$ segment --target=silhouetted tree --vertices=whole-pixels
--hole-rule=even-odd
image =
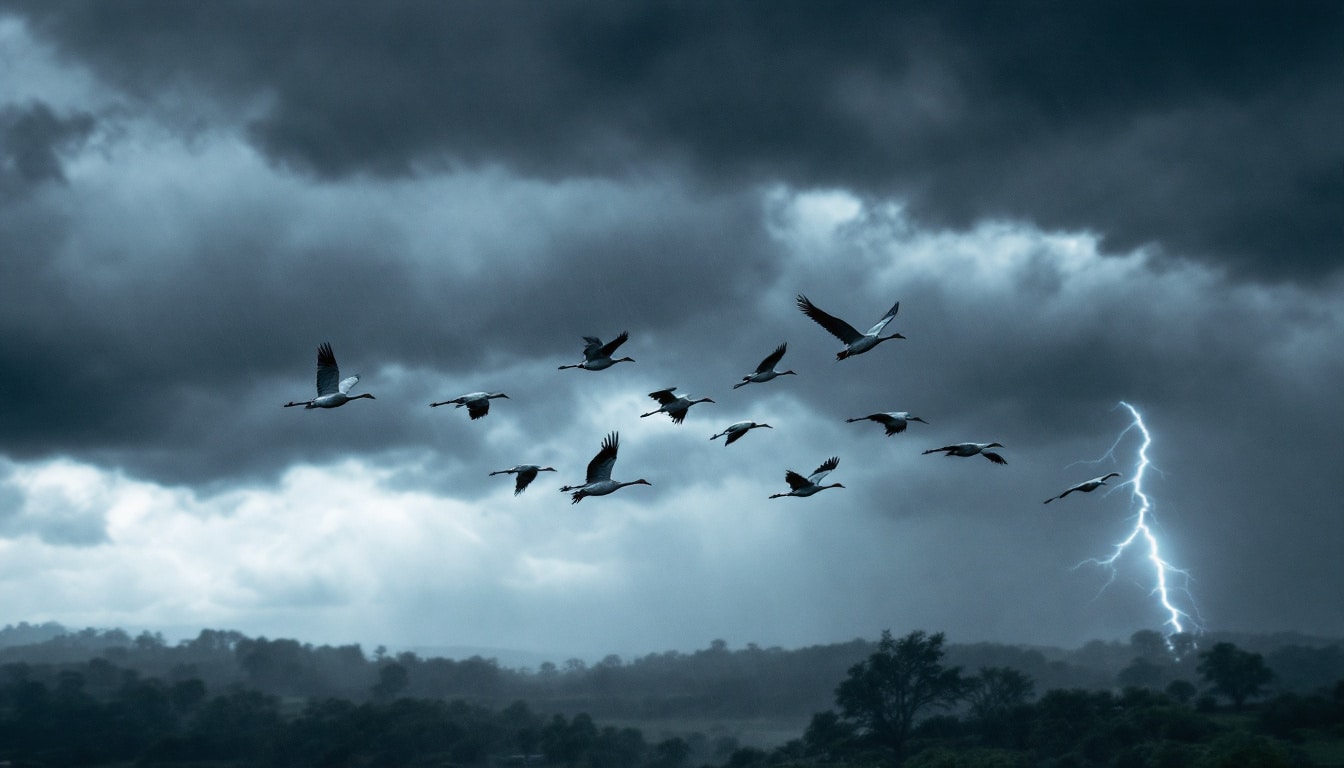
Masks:
[[[1231,699],[1235,709],[1241,709],[1246,699],[1259,695],[1263,686],[1273,679],[1273,673],[1265,665],[1262,655],[1241,650],[1231,643],[1219,642],[1211,649],[1201,654],[1198,670],[1208,682],[1212,683],[1215,691]]]
[[[982,719],[990,718],[1027,702],[1034,693],[1034,683],[1030,677],[1015,669],[999,667],[981,668],[977,676],[967,681],[966,694],[972,716]]]
[[[1031,677],[1017,670],[1004,667],[988,667],[980,670],[977,676],[966,681],[966,697],[973,723],[987,743],[1015,747],[1023,746],[1030,716],[1028,701],[1034,694],[1034,683]]]
[[[942,664],[944,634],[927,635],[924,631],[915,631],[898,640],[894,640],[889,630],[884,630],[877,650],[866,660],[849,668],[848,677],[836,688],[836,702],[843,718],[855,723],[860,734],[875,744],[890,749],[900,760],[915,719],[926,710],[949,707],[963,697],[965,688],[959,668],[944,668]]]
[[[841,719],[835,711],[827,711],[814,714],[803,735],[803,743],[807,754],[829,760],[838,759],[851,748],[856,732],[854,725]]]
[[[379,681],[372,687],[371,692],[376,701],[391,701],[409,685],[409,676],[407,668],[398,663],[390,663],[382,666],[379,670]]]
[[[557,763],[569,766],[577,765],[582,757],[588,752],[597,741],[598,731],[591,717],[585,713],[578,713],[571,722],[566,720],[563,715],[555,715],[549,724],[542,728],[540,741],[543,754],[548,762]]]

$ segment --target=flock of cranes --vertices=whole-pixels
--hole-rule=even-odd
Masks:
[[[899,312],[899,301],[869,330],[862,333],[844,321],[823,311],[801,294],[796,299],[797,308],[845,345],[837,355],[837,361],[866,352],[885,341],[906,338],[901,333],[881,334]],[[330,343],[322,343],[317,350],[316,398],[286,403],[284,407],[335,408],[360,398],[376,399],[372,394],[349,395],[360,376],[342,378]],[[611,476],[619,451],[619,434],[613,431],[603,439],[598,453],[589,462],[584,482],[559,488],[570,495],[574,504],[589,496],[604,496],[630,485],[652,485],[645,479],[615,481]],[[622,362],[636,362],[630,357],[613,358],[616,351],[630,337],[625,331],[605,344],[598,337],[586,336],[583,362],[558,366],[562,369],[604,370]],[[841,483],[821,484],[839,464],[839,457],[833,455],[806,477],[790,469],[784,477],[791,490],[768,497],[808,497],[827,489],[844,487]],[[668,387],[648,394],[660,407],[641,415],[642,418],[665,412],[675,424],[682,424],[692,405],[716,402],[708,397],[696,398],[675,394],[676,387]],[[964,442],[922,451],[960,457],[982,456],[993,463],[1002,465],[1008,462],[993,448],[1003,448],[1001,443]],[[488,415],[491,399],[509,397],[503,392],[475,392],[429,404],[432,408],[450,404],[466,409],[472,421]],[[770,381],[783,375],[796,375],[793,370],[775,371],[788,348],[783,342],[733,388]],[[883,425],[887,436],[905,432],[910,422],[929,423],[903,410],[845,419],[848,423],[870,420]],[[489,473],[515,475],[515,495],[521,494],[543,471],[556,471],[554,467],[524,464]],[[756,428],[773,428],[768,424],[746,421],[734,423],[709,439],[725,438],[726,447]],[[1044,502],[1049,503],[1076,491],[1089,493],[1120,474],[1115,472],[1077,484]]]

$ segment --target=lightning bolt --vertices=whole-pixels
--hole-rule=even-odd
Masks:
[[[1137,451],[1132,479],[1115,487],[1131,486],[1131,508],[1138,509],[1133,516],[1134,526],[1128,536],[1118,543],[1109,557],[1088,559],[1076,564],[1075,569],[1085,564],[1091,564],[1107,569],[1111,577],[1102,588],[1102,592],[1114,582],[1118,572],[1117,562],[1132,545],[1147,546],[1146,556],[1154,571],[1155,585],[1151,593],[1156,597],[1161,609],[1167,617],[1163,625],[1170,628],[1172,634],[1201,630],[1197,608],[1189,591],[1190,573],[1175,567],[1161,557],[1158,537],[1149,521],[1154,515],[1152,501],[1143,489],[1144,476],[1151,463],[1147,453],[1152,441],[1152,437],[1139,411],[1132,405],[1122,400],[1117,407],[1123,406],[1131,415],[1132,421],[1117,437],[1110,449],[1097,463],[1107,458],[1114,460],[1114,453],[1126,435],[1136,429],[1143,437]],[[1172,595],[1177,590],[1185,595],[1195,616],[1179,608],[1173,603]],[[1171,582],[1179,580],[1182,584],[1178,587],[1171,586]]]

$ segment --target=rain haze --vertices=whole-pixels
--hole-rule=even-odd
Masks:
[[[1123,555],[1114,575],[1083,561],[1108,555],[1135,523],[1131,481],[1140,442],[1121,400],[1135,405],[1152,434],[1145,485],[1164,559],[1190,574],[1172,601],[1207,629],[1343,636],[1344,510],[1339,494],[1344,363],[1344,5],[1328,2],[1292,5],[881,3],[236,3],[0,1],[0,503],[0,598],[5,620],[194,632],[205,626],[317,642],[484,648],[588,656],[702,647],[711,640],[791,647],[927,629],[956,641],[1075,645],[1167,627],[1144,552]],[[839,362],[841,343],[795,307],[797,294],[864,331],[900,301],[888,331],[906,336]],[[363,398],[335,409],[282,408],[313,397],[316,347],[326,341]],[[613,479],[650,481],[572,505],[568,494],[609,432],[621,435]],[[585,335],[609,340],[627,330],[626,362],[601,371],[557,369],[582,360]],[[769,498],[834,455],[837,487],[807,498]],[[999,442],[1007,465],[922,452],[964,441]],[[474,391],[506,392],[482,419],[433,403]],[[783,341],[791,375],[732,389]],[[647,394],[671,386],[700,402],[676,425]],[[853,418],[890,410],[922,416],[897,435]],[[513,476],[489,473],[523,463],[553,466],[516,497]],[[728,446],[708,438],[745,419],[769,423]],[[1074,484],[1115,471],[1106,487],[1042,504]]]

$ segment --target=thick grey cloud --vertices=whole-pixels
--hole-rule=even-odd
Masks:
[[[13,383],[4,409],[7,450],[17,457],[43,456],[68,446],[167,481],[202,481],[247,475],[275,475],[295,460],[324,461],[349,453],[411,448],[465,454],[479,447],[467,425],[427,403],[480,389],[509,391],[519,401],[495,412],[562,423],[579,416],[528,404],[576,391],[594,374],[556,372],[555,365],[581,356],[582,335],[631,332],[628,354],[656,356],[655,334],[681,335],[684,315],[744,322],[732,307],[750,292],[751,275],[765,271],[765,238],[752,221],[760,209],[749,194],[702,196],[675,183],[634,188],[603,184],[573,190],[489,176],[397,193],[395,183],[354,190],[332,204],[294,203],[291,187],[239,193],[206,185],[188,192],[153,193],[172,223],[165,229],[102,225],[141,214],[91,191],[70,193],[81,214],[53,223],[51,208],[22,210],[0,233],[18,257],[6,267],[4,319],[10,332],[0,338],[0,372]],[[344,373],[361,373],[359,389],[380,399],[346,406],[337,414],[281,411],[280,404],[313,395],[314,347],[331,340]],[[385,195],[436,194],[443,205],[463,208],[432,223],[381,199]],[[493,225],[475,215],[481,200],[512,200]],[[156,450],[166,441],[206,448],[188,452]],[[436,421],[462,433],[442,446]],[[435,241],[441,227],[459,240]]]
[[[195,90],[237,105],[264,105],[249,127],[252,140],[278,163],[331,179],[366,173],[396,176],[448,165],[501,164],[532,176],[635,175],[651,165],[677,165],[726,183],[783,181],[801,186],[832,185],[903,195],[920,218],[959,227],[987,216],[1100,233],[1115,250],[1151,242],[1182,256],[1208,258],[1248,274],[1307,279],[1336,271],[1344,244],[1344,151],[1335,137],[1344,132],[1344,98],[1338,90],[1344,10],[1334,2],[1297,3],[1291,8],[1155,3],[1021,4],[987,7],[982,3],[777,3],[751,9],[721,4],[543,4],[333,3],[316,15],[311,9],[263,3],[194,4],[11,3],[37,30],[126,92],[151,101],[166,88]]]
[[[5,202],[44,182],[63,182],[65,178],[60,154],[65,150],[77,147],[92,133],[95,122],[91,115],[83,112],[63,117],[55,113],[49,105],[40,101],[20,105],[8,104],[0,106],[0,203]]]
[[[565,618],[567,646],[633,652],[721,637],[792,644],[873,634],[880,626],[940,627],[958,637],[1067,642],[1125,635],[1154,621],[1146,585],[1131,571],[1095,604],[1105,574],[1069,565],[1107,551],[1129,512],[1125,493],[1040,502],[1088,476],[1126,422],[1118,400],[1140,405],[1155,430],[1153,487],[1173,562],[1191,568],[1205,618],[1217,627],[1342,631],[1328,591],[1344,577],[1327,547],[1341,532],[1329,452],[1344,414],[1330,385],[1342,379],[1338,154],[1334,6],[1299,6],[1291,16],[1238,10],[1216,19],[1124,6],[982,9],[906,6],[557,5],[331,5],[323,15],[271,4],[10,4],[0,32],[27,54],[30,88],[0,109],[8,134],[0,248],[0,458],[14,468],[0,489],[0,539],[16,575],[83,558],[140,586],[117,597],[127,610],[219,625],[222,614],[292,635],[272,615],[317,617],[312,636],[355,625],[356,606],[379,606],[401,637],[436,642],[470,624],[480,645]],[[899,298],[902,340],[836,363],[837,342],[795,309],[796,293],[863,328]],[[324,340],[375,399],[320,413],[279,407],[313,394],[314,347]],[[571,507],[555,488],[575,481],[608,430],[623,435],[617,477],[655,483]],[[625,331],[636,362],[598,373],[555,369],[580,357],[583,336]],[[788,469],[807,471],[834,454],[843,491],[769,502]],[[695,407],[682,426],[654,416],[646,393],[669,385],[719,402]],[[920,454],[921,450],[964,440],[1005,442],[1009,466]],[[781,340],[797,377],[731,390]],[[427,403],[475,390],[508,391],[483,421]],[[930,420],[894,438],[845,417],[907,409]],[[490,472],[523,461],[557,466],[520,498]],[[65,583],[62,615],[109,616],[85,585]],[[774,423],[728,448],[707,438],[740,418]],[[425,607],[443,599],[455,623],[424,628]],[[1130,443],[1106,466],[1129,472]]]

